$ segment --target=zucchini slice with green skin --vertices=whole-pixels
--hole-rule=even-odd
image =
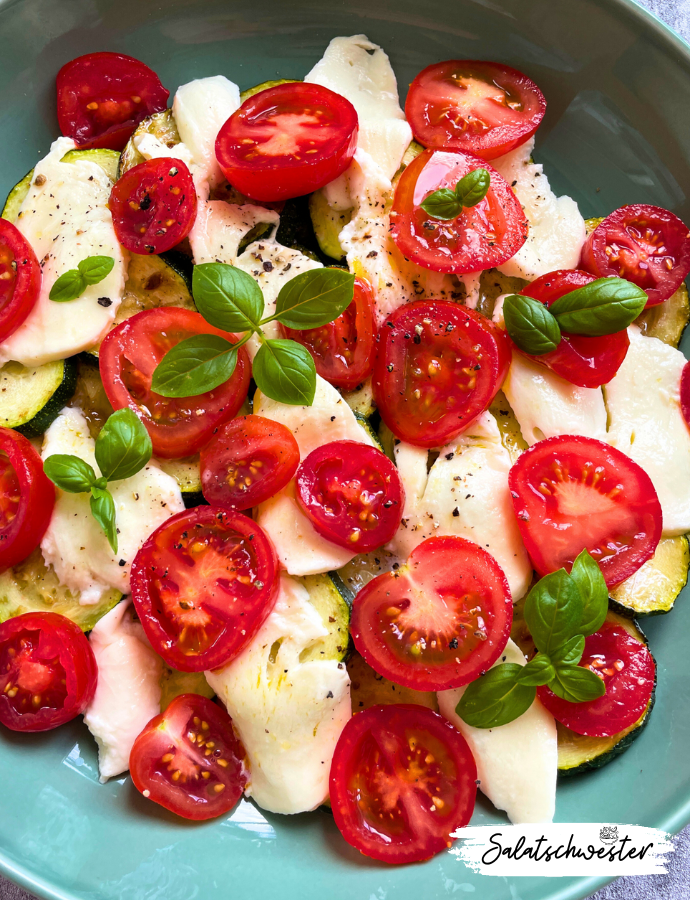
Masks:
[[[340,231],[351,221],[353,209],[343,210],[336,210],[329,205],[322,190],[317,190],[309,196],[309,209],[313,230],[321,252],[331,259],[337,261],[344,260],[345,254],[339,242]]]
[[[356,415],[368,418],[376,412],[376,405],[373,398],[372,378],[371,376],[354,390],[343,393],[343,397]]]
[[[305,587],[309,595],[309,600],[321,617],[328,634],[304,650],[300,655],[300,662],[316,660],[336,660],[340,662],[347,657],[350,645],[349,625],[350,617],[350,603],[343,590],[338,586],[338,582],[329,573],[302,577],[298,579]]]
[[[382,452],[385,452],[376,429],[373,426],[370,419],[366,416],[360,413],[355,411],[354,415],[360,426],[364,429],[371,439],[375,447]]]
[[[172,109],[166,109],[143,119],[138,125],[119,156],[118,178],[131,168],[145,161],[145,159],[136,148],[133,139],[147,133],[153,135],[170,149],[181,142],[181,137],[177,128]]]
[[[672,608],[676,599],[687,582],[690,562],[690,553],[687,536],[661,539],[653,557],[641,566],[634,574],[610,591],[610,607],[622,616],[631,617],[657,615],[669,612]]]
[[[250,97],[256,95],[264,90],[272,88],[282,84],[292,83],[296,83],[300,80],[290,79],[278,79],[276,80],[268,80],[250,88],[240,93],[240,98],[241,104]]]
[[[157,461],[161,468],[175,479],[179,485],[186,508],[190,508],[200,505],[206,504],[201,488],[200,469],[200,458],[198,453],[193,456],[177,459],[162,459]]]
[[[196,694],[211,699],[216,695],[206,680],[203,672],[183,672],[172,669],[164,665],[160,681],[161,691],[160,709],[163,713],[177,696],[188,693]]]
[[[410,703],[423,706],[438,712],[438,705],[436,692],[423,692],[397,685],[375,672],[357,652],[353,652],[347,663],[347,667],[351,682],[351,700],[353,714],[364,710],[372,706],[405,703]]]
[[[1,215],[1,217],[15,224],[22,204],[29,191],[33,175],[33,168],[12,188],[7,197]]]
[[[25,367],[16,362],[8,362],[0,370],[0,426],[15,429],[30,439],[42,435],[72,398],[76,387],[78,366],[73,358],[51,362],[39,367]]]

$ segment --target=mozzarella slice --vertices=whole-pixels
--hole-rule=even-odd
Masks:
[[[129,600],[121,602],[100,620],[90,633],[89,639],[98,667],[98,678],[95,696],[84,714],[85,723],[97,741],[99,752],[99,770],[102,782],[128,770],[130,752],[136,738],[152,718],[160,713],[162,661],[151,648],[140,623],[134,620]]]
[[[72,162],[61,162],[64,155],[76,146],[72,140],[61,137],[54,142],[48,155],[36,165],[30,189],[20,209],[17,227],[30,243],[42,267],[42,284],[37,302],[25,321],[0,347],[0,365],[11,359],[30,367],[68,357],[97,344],[109,330],[122,299],[126,277],[126,257],[116,238],[108,203],[112,184],[102,168],[94,162],[79,158]],[[100,283],[87,286],[80,297],[70,302],[50,301],[49,294],[57,278],[88,257],[97,255],[112,257],[114,268]],[[104,307],[97,301],[104,297],[112,302]]]
[[[262,628],[242,654],[227,666],[205,674],[209,683],[224,703],[249,757],[251,778],[248,792],[261,808],[277,813],[292,814],[314,809],[326,799],[331,761],[337,740],[351,714],[349,680],[345,665],[334,660],[299,661],[301,652],[327,634],[319,615],[309,601],[309,595],[301,584],[284,575],[280,579],[280,592],[275,607]]]
[[[462,687],[437,693],[440,713],[461,732],[469,744],[476,763],[480,789],[498,809],[505,810],[511,822],[515,824],[552,822],[554,816],[558,758],[556,725],[553,718],[537,699],[522,716],[512,722],[494,729],[482,729],[469,726],[456,714],[455,709],[466,688]],[[498,663],[505,662],[525,665],[525,659],[519,648],[510,639]]]
[[[254,226],[260,223],[279,225],[279,215],[274,211],[250,204],[238,205],[219,200],[206,202],[198,208],[197,215],[190,237],[195,264],[214,262],[220,262],[232,265],[236,264],[239,246],[243,239]],[[251,252],[256,252],[252,246]]]
[[[115,588],[125,594],[129,593],[130,568],[135,555],[149,535],[165,520],[185,508],[177,482],[151,461],[138,474],[123,480],[110,482],[108,486],[115,502],[118,533],[118,553],[114,554],[104,534],[90,512],[89,493],[73,494],[57,490],[57,499],[50,523],[40,545],[46,563],[53,566],[60,581],[71,590],[81,592],[81,604],[97,603],[108,588]],[[44,460],[55,454],[74,454],[90,464],[100,476],[94,453],[95,444],[81,410],[66,407],[45,433],[42,454]]]
[[[630,346],[626,357],[615,377],[603,388],[609,417],[608,441],[639,464],[650,477],[656,489],[663,512],[663,536],[679,535],[690,531],[690,433],[680,410],[680,378],[686,360],[681,352],[653,337],[644,336],[635,325],[628,329]]]
[[[405,505],[401,526],[389,547],[395,554],[406,559],[415,547],[431,536],[457,535],[472,541],[485,549],[494,557],[505,573],[514,601],[519,600],[528,590],[532,575],[532,567],[521,539],[508,488],[508,473],[511,467],[509,452],[503,447],[496,422],[490,413],[484,412],[470,428],[442,450],[427,475],[427,451],[401,443],[396,446],[396,461],[405,489]]]

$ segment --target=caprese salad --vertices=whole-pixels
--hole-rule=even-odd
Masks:
[[[685,278],[690,270],[690,232],[671,211],[636,203],[586,221],[572,198],[556,196],[532,152],[547,101],[531,78],[501,63],[458,59],[432,63],[412,81],[403,111],[390,61],[381,48],[361,35],[335,38],[303,81],[273,80],[244,91],[223,75],[197,79],[170,93],[146,64],[117,53],[91,53],[67,63],[57,74],[58,139],[6,198],[0,230],[0,723],[18,732],[46,731],[82,715],[97,743],[102,781],[129,771],[137,791],[183,818],[202,820],[228,814],[244,793],[267,811],[289,815],[328,805],[345,840],[369,856],[395,864],[423,860],[447,848],[472,815],[478,788],[515,823],[552,821],[558,777],[602,766],[630,745],[647,723],[654,701],[656,666],[637,618],[669,611],[687,579],[690,522],[690,374],[678,344],[690,314]]]

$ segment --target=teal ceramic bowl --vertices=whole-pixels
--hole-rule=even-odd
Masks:
[[[389,52],[402,92],[421,67],[446,58],[496,59],[523,69],[540,85],[550,103],[535,151],[557,191],[575,196],[585,216],[602,215],[625,203],[644,202],[665,206],[690,221],[690,48],[646,12],[624,0],[290,0],[165,0],[12,0],[0,3],[0,136],[0,193],[19,180],[58,133],[54,105],[54,76],[63,62],[93,50],[118,50],[142,59],[154,68],[171,91],[192,78],[223,73],[244,88],[275,77],[302,78],[333,36],[365,33]],[[243,800],[228,817],[204,824],[185,823],[139,797],[128,777],[99,785],[94,744],[83,725],[74,724],[38,737],[0,733],[0,869],[41,897],[74,900],[182,900],[231,897],[252,900],[410,900],[473,896],[487,900],[574,900],[596,890],[604,879],[506,879],[477,876],[448,853],[416,866],[388,867],[363,858],[342,841],[329,814],[320,811],[291,818],[267,814]],[[561,783],[558,793],[557,820],[635,823],[676,831],[690,820],[690,727],[690,591],[685,590],[672,614],[648,620],[646,629],[658,664],[658,700],[649,726],[627,753],[604,769]],[[481,799],[472,822],[478,824],[506,821]]]

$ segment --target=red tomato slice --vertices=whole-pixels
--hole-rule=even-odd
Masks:
[[[0,428],[0,571],[10,567],[26,559],[40,543],[50,521],[55,501],[55,487],[44,473],[42,460],[27,438],[12,429]]]
[[[346,841],[365,855],[389,863],[410,863],[427,859],[452,845],[452,833],[470,822],[476,799],[476,764],[465,738],[439,715],[427,708],[410,704],[374,706],[354,715],[345,726],[335,750],[330,771],[330,799],[335,822]]]
[[[230,183],[244,195],[260,201],[276,201],[304,195],[321,188],[344,172],[353,156],[357,146],[358,118],[354,106],[342,96],[317,84],[293,82],[266,89],[248,98],[221,128],[216,141],[216,157],[221,169]]]
[[[690,271],[690,233],[686,225],[671,212],[659,207],[642,204],[633,204],[622,207],[606,217],[588,237],[582,249],[581,267],[599,277],[615,276],[627,279],[645,290],[648,296],[647,307],[657,305],[670,297],[678,288]]]
[[[686,363],[682,371],[680,387],[680,402],[682,414],[687,425],[690,427],[690,363]]]
[[[521,72],[499,63],[471,60],[452,60],[431,65],[418,74],[410,86],[405,107],[406,115],[417,141],[428,148],[468,151],[488,160],[496,158],[523,144],[535,133],[545,114],[546,100],[537,85]]]
[[[368,281],[356,277],[353,301],[343,313],[332,322],[319,328],[300,330],[291,329],[283,326],[285,336],[305,346],[314,358],[317,374],[335,386],[344,390],[353,390],[370,375],[373,368],[375,348],[375,304],[373,291]]]
[[[394,434],[402,440],[423,447],[441,447],[467,428],[490,405],[506,376],[511,358],[511,344],[505,332],[481,314],[455,303],[444,301],[417,301],[402,306],[393,312],[378,331],[378,349],[373,372],[373,393],[381,417]]]
[[[358,553],[366,553],[390,541],[400,525],[404,503],[404,490],[396,467],[382,452],[371,446],[353,441],[343,440],[326,444],[312,451],[301,464],[296,477],[296,496],[298,504],[319,534],[337,545]]]
[[[130,755],[130,771],[134,785],[144,796],[178,815],[190,820],[207,820],[224,814],[233,808],[242,795],[249,778],[244,763],[246,752],[234,732],[231,719],[222,708],[210,700],[197,694],[184,694],[176,697],[162,714],[154,717],[135,740]]]
[[[535,362],[552,370],[559,376],[576,385],[588,388],[595,388],[607,383],[613,378],[625,359],[629,346],[627,329],[613,334],[595,337],[563,333],[561,342],[555,351],[538,356],[523,354]],[[534,298],[549,307],[562,296],[595,280],[594,275],[577,270],[558,270],[537,279],[522,290],[521,294]]]
[[[230,509],[243,510],[256,506],[279,492],[293,477],[299,464],[299,447],[291,431],[282,424],[257,415],[247,415],[233,420],[222,426],[201,452],[201,481],[204,497],[210,504]]]
[[[403,172],[396,188],[391,215],[391,235],[404,256],[425,268],[440,272],[461,274],[475,272],[500,265],[515,255],[527,238],[528,223],[519,201],[505,180],[484,160],[471,154],[455,151],[427,150],[415,158]],[[454,190],[457,184],[466,174],[479,168],[485,168],[490,173],[490,188],[485,198],[473,207],[464,209],[456,219],[445,221],[431,217],[421,206],[430,194],[442,188]]]
[[[586,637],[584,653],[579,665],[589,669],[603,679],[607,692],[596,700],[580,703],[569,702],[558,697],[546,685],[538,688],[539,699],[557,721],[579,734],[591,736],[611,736],[627,728],[638,720],[650,701],[655,682],[655,662],[648,648],[620,625],[606,621],[599,631]]]
[[[161,83],[155,72],[138,60],[122,54],[109,52],[96,52],[73,59],[61,68],[56,79],[58,120],[62,134],[72,138],[80,148],[105,148],[121,151],[137,125],[146,117],[166,108],[169,92]]]
[[[352,607],[351,634],[358,651],[377,673],[405,687],[422,691],[440,691],[465,685],[491,667],[503,651],[510,635],[513,613],[511,594],[503,571],[490,554],[478,545],[459,537],[430,537],[413,550],[405,567],[376,576],[356,596]]]
[[[96,661],[88,640],[78,626],[64,616],[54,613],[32,612],[13,617],[0,624],[0,723],[15,731],[34,732],[50,730],[69,721],[84,711],[94,696],[98,674]]]
[[[217,427],[235,416],[246,396],[250,380],[250,363],[244,347],[239,350],[236,369],[231,378],[217,389],[195,397],[183,398],[166,398],[150,390],[153,372],[165,354],[182,340],[197,334],[215,334],[234,342],[235,336],[219,330],[210,325],[196,312],[179,308],[169,307],[145,310],[125,320],[107,335],[100,348],[99,365],[105,391],[114,409],[129,407],[141,418],[151,437],[155,456],[166,458],[180,458],[196,452],[208,441]]]
[[[196,190],[188,168],[181,160],[170,158],[153,158],[129,169],[113,186],[109,203],[116,235],[120,244],[132,253],[145,255],[162,253],[174,247],[190,233],[196,217],[197,207]]]
[[[509,485],[522,538],[537,572],[542,576],[563,567],[569,570],[578,554],[586,548],[598,563],[609,587],[615,585],[631,575],[653,555],[661,536],[662,512],[654,486],[645,471],[622,452],[598,440],[581,436],[557,436],[538,442],[519,457],[509,473]]]
[[[6,340],[26,319],[38,300],[41,284],[41,269],[32,247],[15,226],[5,219],[0,219],[0,342]]]
[[[151,644],[169,666],[182,671],[202,671],[222,666],[237,656],[251,640],[273,608],[278,592],[278,566],[274,550],[264,532],[248,516],[209,506],[200,506],[175,515],[161,525],[144,543],[132,564],[131,587],[135,608]]]

